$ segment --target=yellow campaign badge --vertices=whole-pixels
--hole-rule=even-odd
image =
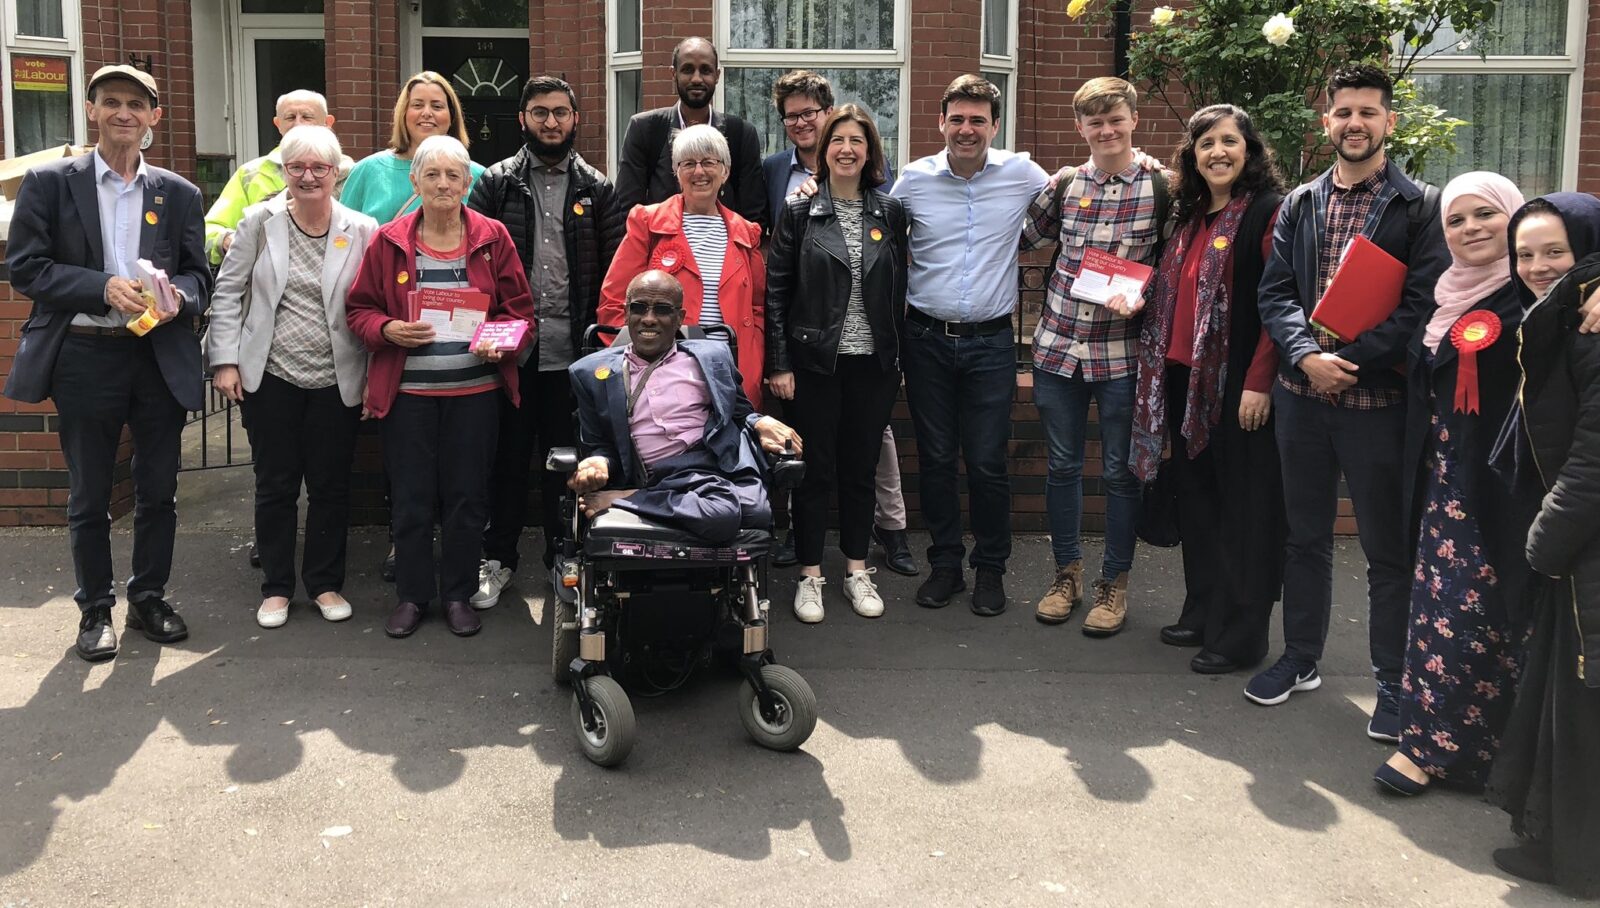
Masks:
[[[608,367],[602,365],[596,369],[594,374],[597,380],[603,381],[609,378],[611,371]]]
[[[1218,250],[1225,250],[1229,245],[1229,241],[1224,237],[1217,237],[1213,242],[1213,247]]]
[[[884,235],[881,229],[874,227],[869,232],[870,238],[875,242],[879,242],[882,240]]]
[[[349,238],[343,235],[339,235],[333,239],[333,244],[335,248],[342,250],[348,247],[350,243]]]
[[[402,272],[397,275],[396,280],[397,284],[406,284],[409,280],[409,274],[406,272]]]
[[[573,212],[576,216],[583,216],[585,209],[581,202],[575,202],[572,208]]]
[[[1086,196],[1079,199],[1079,207],[1083,209],[1090,207],[1092,203],[1091,199]]]
[[[145,215],[145,220],[148,225],[155,226],[158,222],[158,215],[153,211],[147,211]]]

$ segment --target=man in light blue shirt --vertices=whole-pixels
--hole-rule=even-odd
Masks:
[[[1019,241],[1029,204],[1048,184],[1048,174],[1027,156],[989,148],[1000,127],[1000,92],[991,82],[971,74],[952,81],[942,97],[940,125],[947,149],[910,164],[890,193],[905,202],[911,221],[908,303],[902,361],[919,450],[922,507],[933,539],[927,554],[933,571],[916,595],[920,606],[941,608],[966,587],[961,563],[964,553],[957,477],[958,448],[966,464],[974,546],[969,560],[977,575],[970,608],[981,616],[1003,613],[1006,601],[1002,579],[1011,547],[1007,450],[1016,377],[1013,316],[1018,301],[1017,272]]]

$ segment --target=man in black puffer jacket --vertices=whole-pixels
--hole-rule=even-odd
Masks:
[[[613,184],[572,149],[580,116],[575,93],[566,81],[550,76],[535,76],[524,86],[519,115],[526,143],[515,155],[490,167],[478,180],[467,203],[472,209],[506,224],[534,290],[539,326],[537,342],[521,366],[522,407],[504,403],[493,482],[495,493],[489,526],[485,533],[479,592],[470,601],[479,609],[492,607],[518,567],[518,542],[524,525],[530,471],[543,476],[541,500],[546,568],[552,564],[561,523],[557,506],[563,478],[540,468],[550,447],[574,444],[573,417],[575,405],[565,369],[580,355],[583,332],[595,322],[601,283],[625,232],[625,212],[616,204]]]

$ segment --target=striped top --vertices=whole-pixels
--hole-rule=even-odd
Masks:
[[[409,350],[399,386],[400,392],[429,396],[464,396],[499,388],[503,382],[497,367],[470,352],[470,345],[465,342],[437,341]],[[419,242],[416,256],[418,288],[467,289],[472,287],[466,279],[466,252],[465,243],[449,254],[430,249]]]
[[[723,324],[724,320],[718,300],[718,286],[723,268],[728,240],[726,224],[720,215],[695,215],[686,212],[683,216],[683,229],[702,279],[703,291],[698,325]]]
[[[851,272],[851,289],[843,321],[841,337],[837,352],[841,355],[868,355],[875,352],[874,341],[862,294],[862,241],[864,202],[860,199],[835,199],[832,204],[846,244]]]

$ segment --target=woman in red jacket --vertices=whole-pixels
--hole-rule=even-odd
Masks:
[[[736,340],[738,366],[744,392],[753,403],[761,402],[765,340],[765,267],[760,252],[760,228],[719,203],[718,194],[729,173],[731,157],[725,138],[715,127],[700,124],[681,131],[673,142],[672,157],[681,192],[659,204],[635,207],[628,215],[627,232],[604,280],[597,319],[601,325],[620,326],[625,322],[625,288],[636,275],[653,268],[671,273],[682,285],[686,325],[728,325]]]
[[[371,416],[383,419],[385,459],[391,482],[392,522],[397,558],[397,604],[384,629],[393,638],[413,634],[437,589],[450,631],[465,637],[482,626],[468,602],[477,588],[482,536],[489,512],[488,481],[496,449],[501,391],[518,405],[518,354],[530,347],[536,315],[520,258],[504,225],[462,206],[471,178],[467,150],[454,138],[436,135],[423,141],[412,158],[411,179],[423,205],[383,227],[368,247],[346,303],[347,323],[371,352],[365,406]],[[427,289],[482,292],[489,298],[485,322],[527,321],[529,327],[515,352],[435,334],[445,325],[413,316],[412,293]],[[432,531],[436,501],[441,502],[442,556],[436,580]]]

